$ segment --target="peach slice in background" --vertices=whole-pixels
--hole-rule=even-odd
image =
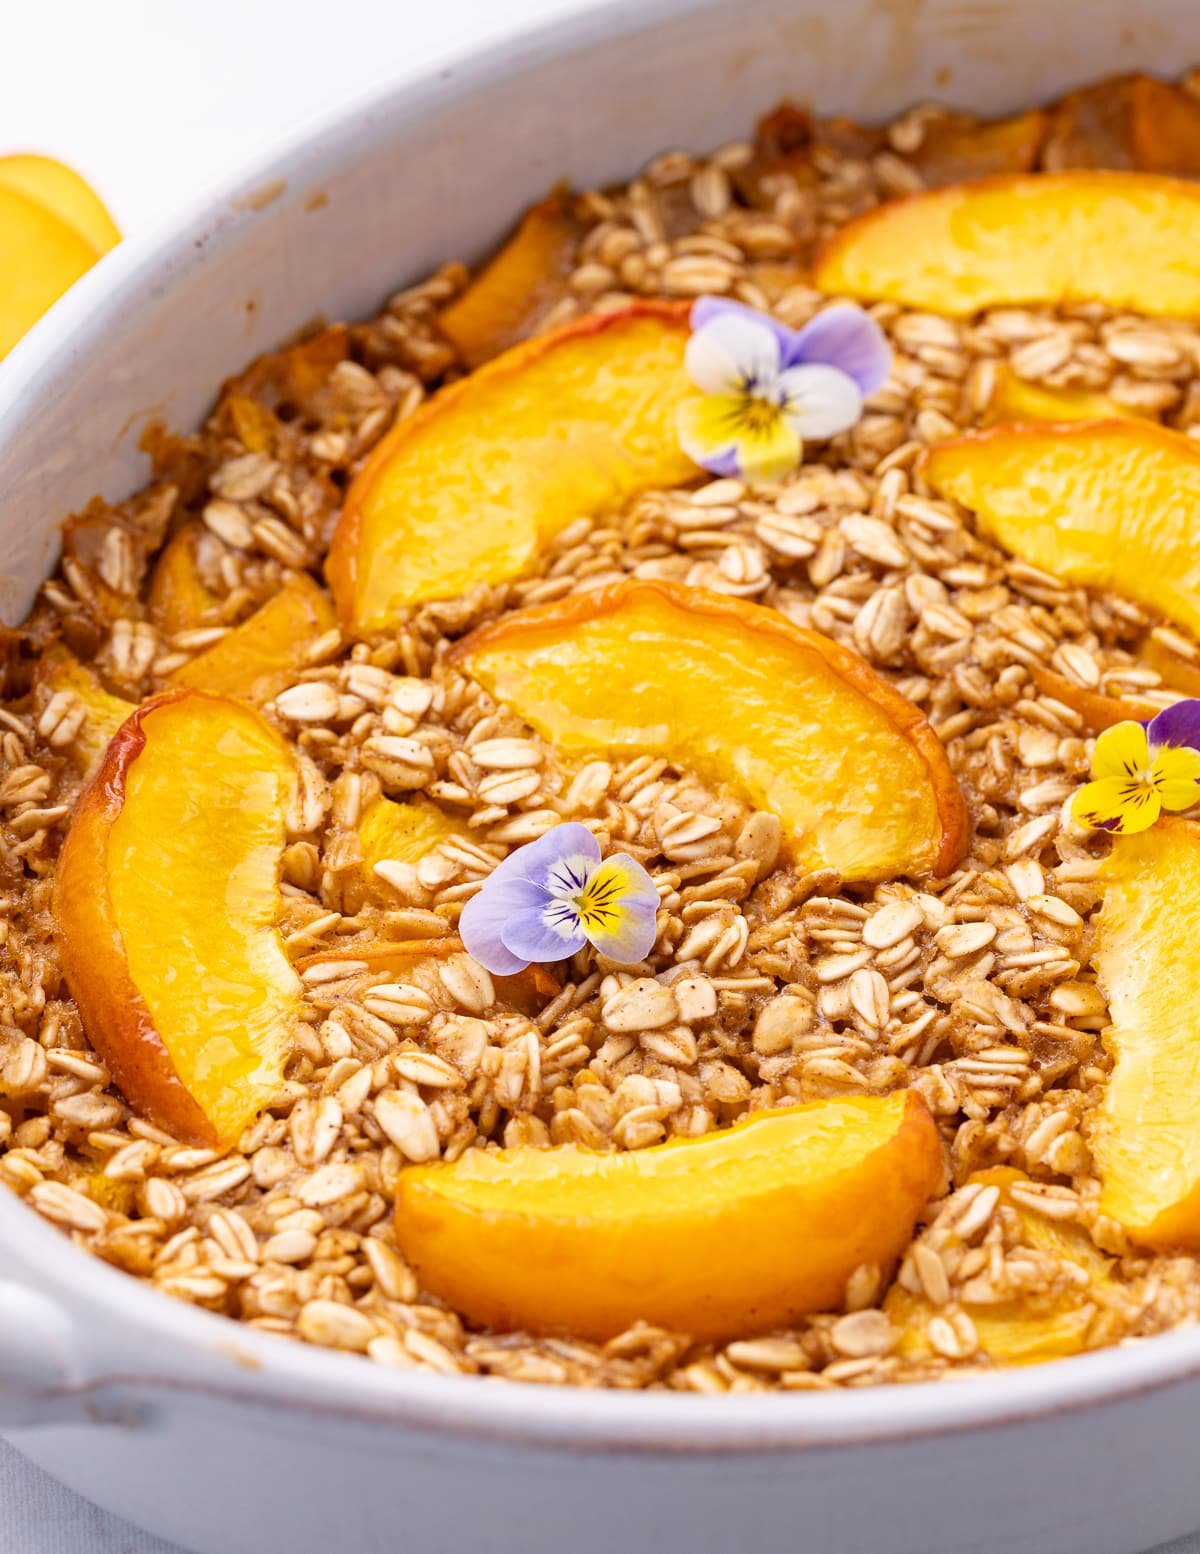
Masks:
[[[111,740],[125,721],[137,709],[135,704],[108,691],[94,671],[80,662],[61,644],[53,644],[42,656],[35,674],[35,696],[39,714],[45,710],[54,696],[65,692],[83,708],[83,722],[69,745],[72,763],[89,777],[103,758]]]
[[[885,203],[847,224],[823,249],[814,263],[813,284],[825,294],[888,302],[964,317],[990,306],[1093,301],[1150,315],[1193,316],[1200,312],[1200,268],[1190,261],[1200,245],[1200,188],[1186,180],[1138,172],[1070,171],[986,178]]]
[[[1038,422],[1062,423],[1082,420],[1129,419],[1155,419],[1150,413],[1120,404],[1105,393],[1070,387],[1055,388],[1023,379],[1002,364],[997,371],[994,391],[987,405],[984,420],[986,425]]]
[[[0,253],[0,359],[4,356],[46,311],[80,277],[97,261],[97,251],[80,233],[39,202],[13,188],[0,184],[0,232],[4,232]]]
[[[1111,1260],[1103,1255],[1080,1226],[1050,1218],[1024,1206],[1013,1196],[1013,1189],[1030,1183],[1023,1173],[1004,1166],[976,1172],[969,1181],[983,1188],[997,1188],[1001,1204],[1018,1218],[1024,1243],[1048,1260],[1037,1288],[1020,1301],[964,1301],[962,1308],[972,1320],[982,1352],[999,1364],[1020,1365],[1084,1352],[1097,1316],[1096,1294],[1108,1283]],[[929,1336],[929,1323],[940,1311],[928,1298],[895,1283],[885,1299],[884,1309],[901,1332],[899,1351],[906,1358],[926,1358],[936,1353]]]
[[[678,445],[675,416],[680,403],[693,392],[683,366],[689,305],[643,301],[618,312],[587,316],[516,347],[444,390],[385,437],[351,487],[328,555],[327,574],[344,626],[358,634],[383,630],[404,610],[423,601],[453,597],[475,587],[515,577],[531,563],[541,543],[579,517],[617,508],[639,491],[657,485],[676,485],[700,474]]]
[[[230,1146],[278,1088],[301,992],[277,931],[285,812],[297,782],[293,759],[284,742],[251,708],[221,697],[189,691],[165,694],[142,705],[119,730],[73,814],[55,877],[54,913],[64,972],[89,1038],[134,1110],[180,1139],[212,1148]]]
[[[159,631],[168,636],[198,627],[217,609],[220,600],[204,582],[198,557],[198,547],[207,531],[199,521],[193,519],[183,524],[172,536],[160,553],[151,576],[147,604],[149,618]]]
[[[58,160],[38,154],[20,154],[0,157],[0,187],[11,189],[39,203],[76,231],[94,251],[98,258],[120,242],[121,234],[102,200],[82,176]]]
[[[297,574],[246,620],[169,676],[172,684],[237,697],[261,706],[294,681],[312,645],[336,624],[333,608],[323,590],[306,575]]]
[[[1070,583],[1118,592],[1195,631],[1200,629],[1200,450],[1190,438],[1147,422],[1125,420],[1041,426],[1006,426],[944,442],[929,449],[919,471],[938,494],[955,500],[975,513],[980,529],[1010,553]]]
[[[622,759],[641,753],[660,755],[711,780],[731,782],[755,805],[780,817],[794,862],[806,869],[833,868],[847,881],[949,872],[967,845],[966,805],[940,742],[919,710],[885,682],[863,659],[820,634],[802,629],[775,610],[683,585],[631,580],[508,616],[462,640],[450,657],[559,749],[568,754],[599,750]]]
[[[553,195],[528,209],[513,235],[460,294],[438,316],[438,325],[455,345],[467,366],[474,368],[533,333],[554,306],[570,293],[567,280],[578,250],[582,228],[570,215],[569,202],[563,195]]]
[[[453,1163],[408,1168],[397,1183],[396,1241],[427,1290],[485,1327],[609,1339],[640,1319],[707,1340],[783,1327],[805,1313],[840,1306],[849,1275],[862,1263],[890,1264],[905,1247],[920,1209],[940,1185],[944,1162],[937,1128],[917,1091],[833,1100],[753,1114],[728,1129],[631,1152],[597,1154],[573,1146],[523,1151],[468,1150]]]
[[[357,832],[363,855],[364,884],[372,894],[377,893],[383,876],[376,874],[376,864],[397,863],[414,867],[443,841],[458,836],[469,836],[468,829],[430,800],[419,795],[403,803],[380,795],[365,807],[358,823]]]
[[[1113,1022],[1104,1037],[1114,1062],[1092,1146],[1103,1183],[1099,1209],[1119,1222],[1134,1240],[1154,1248],[1200,1250],[1200,1065],[1197,1061],[1197,1020],[1193,979],[1200,936],[1200,824],[1166,816],[1144,833],[1116,836],[1101,875],[1104,896],[1093,948],[1093,963]]]

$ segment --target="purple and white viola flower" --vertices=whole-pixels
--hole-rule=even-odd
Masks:
[[[508,975],[524,970],[531,962],[551,963],[573,955],[588,943],[617,963],[632,964],[643,960],[654,944],[659,896],[649,873],[630,856],[618,853],[603,860],[597,840],[584,825],[572,822],[558,825],[536,841],[516,850],[493,871],[477,894],[468,901],[460,918],[459,933],[468,952],[493,975]]]
[[[891,372],[892,353],[884,332],[870,315],[852,303],[833,304],[796,331],[752,307],[720,298],[699,298],[690,311],[691,334],[685,354],[686,370],[703,395],[684,402],[678,415],[678,434],[684,453],[713,474],[763,480],[779,479],[801,463],[805,440],[825,439],[850,428],[860,419],[864,399],[881,387]]]

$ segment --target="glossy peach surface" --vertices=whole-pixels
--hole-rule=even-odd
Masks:
[[[918,1211],[940,1183],[943,1167],[940,1137],[922,1098],[913,1090],[883,1097],[836,1099],[756,1114],[724,1130],[635,1151],[597,1154],[573,1146],[498,1152],[470,1149],[451,1164],[409,1167],[399,1177],[395,1223],[396,1242],[430,1291],[483,1326],[607,1339],[639,1319],[701,1338],[765,1331],[842,1302],[847,1277],[863,1262],[892,1263],[907,1242]]]
[[[918,709],[883,681],[864,660],[820,634],[801,629],[777,611],[698,589],[658,582],[626,582],[508,616],[463,640],[451,655],[497,699],[517,712],[558,749],[575,756],[598,750],[623,760],[641,752],[661,755],[709,779],[733,783],[755,806],[778,814],[799,867],[836,869],[847,880],[949,871],[967,843],[966,805],[940,742]]]
[[[961,317],[992,306],[1093,301],[1150,315],[1194,315],[1200,312],[1200,269],[1191,260],[1200,245],[1200,188],[1187,180],[1141,172],[1087,170],[991,177],[884,203],[845,225],[816,258],[812,282],[826,294],[890,302]]]
[[[323,590],[305,575],[297,574],[246,620],[169,676],[174,684],[240,698],[258,705],[264,704],[293,682],[314,642],[336,624],[333,610]]]
[[[1039,422],[1062,423],[1081,420],[1122,419],[1155,419],[1143,411],[1121,405],[1105,393],[1072,387],[1054,387],[1022,379],[1008,367],[1000,366],[997,370],[995,390],[988,404],[984,419],[987,425]]]
[[[104,203],[84,178],[67,165],[53,158],[35,154],[18,154],[0,157],[0,186],[14,190],[39,203],[76,231],[99,257],[120,241],[121,234]]]
[[[54,911],[64,971],[90,1039],[134,1110],[180,1139],[215,1147],[231,1145],[280,1084],[300,988],[275,927],[280,913],[279,871],[284,841],[284,812],[296,782],[293,758],[279,736],[250,708],[224,698],[185,690],[145,702],[120,728],[96,775],[77,803],[56,869]]]
[[[135,709],[135,704],[108,691],[94,671],[80,662],[63,646],[55,645],[42,657],[35,679],[41,695],[46,701],[61,691],[73,696],[83,709],[83,723],[79,733],[71,743],[70,754],[76,765],[89,776],[98,767],[114,735]]]
[[[1001,427],[941,443],[929,449],[920,470],[937,493],[957,501],[975,513],[980,529],[1009,552],[1065,581],[1118,592],[1195,631],[1200,629],[1200,450],[1190,438],[1150,423],[1125,420],[1054,425]]]
[[[675,412],[692,390],[683,366],[688,306],[670,302],[639,302],[619,312],[587,316],[516,347],[438,394],[382,440],[351,488],[328,555],[327,573],[344,626],[358,634],[383,630],[404,610],[425,600],[447,598],[516,576],[532,562],[540,543],[578,517],[617,508],[643,488],[681,484],[700,472],[678,447]]]
[[[1200,1250],[1200,1132],[1195,1124],[1200,1105],[1200,1064],[1197,1059],[1196,1012],[1200,934],[1200,824],[1171,816],[1139,834],[1116,837],[1101,876],[1103,903],[1092,956],[1098,981],[1107,998],[1112,1022],[1105,1039],[1114,1061],[1093,1146],[1103,1186],[1099,1209],[1119,1222],[1134,1240],[1155,1248]]]

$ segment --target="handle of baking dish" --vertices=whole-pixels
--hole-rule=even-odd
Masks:
[[[82,1366],[72,1321],[53,1298],[16,1282],[0,1279],[0,1431],[46,1423],[85,1419],[90,1413],[81,1385]]]

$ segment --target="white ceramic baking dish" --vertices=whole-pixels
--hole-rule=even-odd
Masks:
[[[0,1191],[0,1423],[23,1452],[89,1497],[149,1529],[205,1554],[382,1554],[600,1554],[600,1550],[831,1554],[1128,1554],[1200,1526],[1194,1421],[1200,1412],[1200,1332],[1184,1333],[1067,1362],[957,1383],[824,1395],[717,1398],[582,1392],[393,1372],[256,1333],[164,1298],[81,1253],[12,1197]],[[565,174],[583,182],[621,177],[666,146],[706,146],[745,132],[757,113],[785,95],[873,119],[932,95],[984,112],[1015,109],[1107,72],[1138,67],[1172,73],[1200,58],[1200,11],[1193,0],[642,0],[608,5],[392,91],[306,138],[164,236],[123,245],[65,299],[0,368],[0,618],[17,619],[53,560],[56,521],[98,490],[119,497],[146,478],[137,435],[148,417],[185,428],[197,422],[222,377],[315,317],[366,314],[393,288],[452,256],[477,254],[504,231],[520,208]]]

